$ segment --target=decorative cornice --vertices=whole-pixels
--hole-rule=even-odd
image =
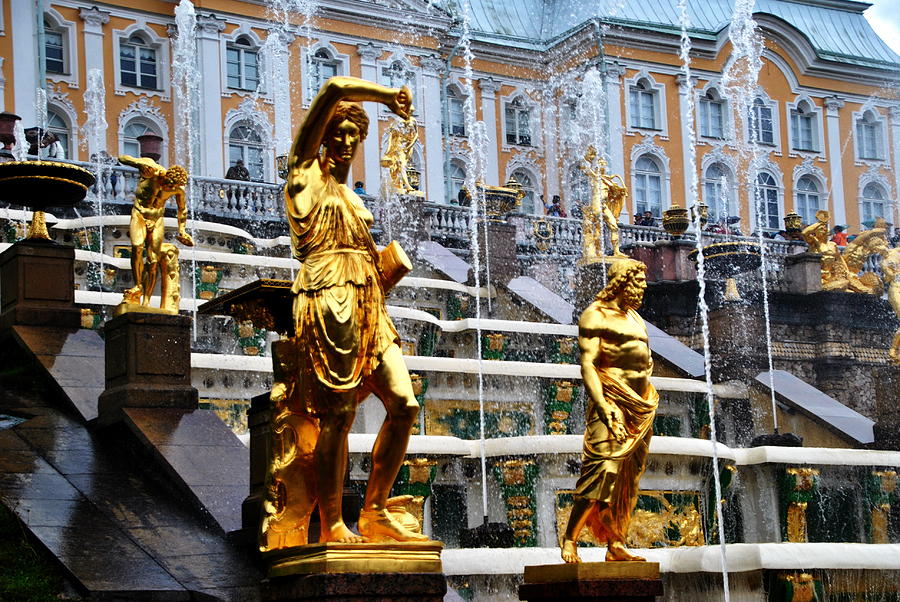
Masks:
[[[676,75],[676,81],[679,87],[680,91],[684,92],[687,87],[687,78],[683,72]],[[690,88],[695,88],[697,85],[699,80],[697,76],[692,75],[690,78]]]
[[[214,13],[209,13],[204,15],[198,15],[197,20],[198,29],[204,34],[211,34],[215,36],[225,30],[225,19],[219,18]]]
[[[837,111],[845,106],[845,102],[840,98],[836,96],[831,96],[824,99],[824,105],[827,111],[829,116],[837,116]]]
[[[827,189],[826,177],[824,171],[819,167],[815,165],[813,159],[809,156],[805,156],[802,162],[794,167],[793,172],[793,178],[794,182],[798,182],[799,178],[805,175],[812,175],[818,178]]]
[[[889,109],[889,114],[891,118],[892,123],[895,127],[900,125],[900,106],[890,106]]]
[[[446,68],[446,64],[444,60],[435,55],[420,58],[419,63],[425,74],[441,74]]]
[[[78,14],[87,27],[101,29],[103,25],[108,23],[110,19],[110,13],[101,10],[95,6],[88,8],[81,8]]]
[[[480,79],[479,84],[480,89],[483,95],[488,96],[494,96],[502,88],[502,84],[490,77],[486,78]]]
[[[178,35],[178,29],[177,25],[173,23],[166,24],[166,32],[168,37],[173,40],[177,39]]]
[[[375,61],[379,59],[383,52],[382,48],[370,42],[358,46],[357,53],[363,61]]]
[[[619,79],[625,76],[626,71],[626,67],[620,63],[616,61],[606,61],[605,64],[605,71],[608,78],[613,79]]]

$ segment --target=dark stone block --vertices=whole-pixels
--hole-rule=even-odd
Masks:
[[[534,601],[543,600],[569,600],[573,601],[586,600],[609,602],[654,602],[656,596],[663,595],[663,587],[661,579],[603,579],[601,580],[589,580],[567,581],[547,583],[527,583],[520,585],[518,591],[520,600]]]
[[[0,332],[16,324],[48,325],[77,328],[80,324],[81,316],[80,309],[74,306],[74,248],[44,242],[25,241],[12,245],[0,255]]]
[[[485,223],[477,223],[477,235],[479,243],[480,259],[480,267],[486,278],[488,263],[490,268],[490,281],[505,284],[521,274],[521,267],[517,257],[516,234],[516,227],[512,224],[489,221]]]
[[[442,601],[446,592],[446,578],[441,574],[409,573],[339,573],[300,575],[264,580],[261,587],[261,599],[267,601],[290,600],[294,601],[309,600],[336,600],[368,602]]]

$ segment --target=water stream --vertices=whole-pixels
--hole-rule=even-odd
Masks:
[[[96,178],[94,200],[98,217],[98,223],[100,247],[99,252],[100,288],[102,294],[103,284],[104,267],[103,203],[106,192],[106,181],[109,176],[110,168],[103,154],[106,148],[105,138],[108,125],[106,120],[105,91],[102,71],[98,68],[89,70],[85,94],[85,109],[86,117],[85,126],[88,143],[88,148],[91,153],[90,158],[93,162]]]

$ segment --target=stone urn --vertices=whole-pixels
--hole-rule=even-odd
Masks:
[[[663,212],[663,221],[662,225],[664,230],[674,238],[678,239],[682,237],[690,225],[690,221],[687,208],[683,208],[676,204]]]
[[[514,177],[510,177],[505,186],[485,186],[480,183],[476,184],[479,193],[484,193],[487,217],[489,221],[505,222],[507,214],[519,207],[525,194],[521,186]]]
[[[795,212],[790,212],[783,218],[785,227],[785,232],[793,238],[799,238],[803,228],[802,216]]]
[[[136,137],[140,146],[140,156],[150,158],[155,161],[157,161],[161,158],[163,137],[153,134],[146,134]]]
[[[12,158],[11,150],[15,140],[15,135],[14,131],[16,121],[20,120],[20,116],[7,112],[2,112],[0,115],[0,142],[4,146],[0,152],[0,156]]]
[[[691,220],[697,219],[701,229],[705,228],[708,222],[708,215],[709,209],[708,205],[701,203],[695,203],[691,208]]]

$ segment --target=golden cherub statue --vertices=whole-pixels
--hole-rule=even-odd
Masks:
[[[606,173],[607,162],[596,151],[593,146],[588,146],[583,161],[579,167],[587,177],[591,187],[591,203],[583,208],[583,261],[587,262],[604,256],[603,225],[608,229],[612,250],[612,257],[626,257],[620,250],[618,216],[622,211],[628,192],[620,176]]]
[[[381,165],[389,170],[390,185],[395,193],[413,196],[423,196],[422,192],[414,188],[409,180],[407,170],[412,157],[413,149],[419,137],[417,120],[411,115],[412,108],[409,116],[404,119],[395,119],[388,130],[388,146],[381,160]]]
[[[581,473],[573,496],[574,502],[561,544],[562,559],[568,563],[581,562],[577,550],[577,538],[586,524],[598,541],[607,543],[606,561],[639,561],[645,559],[628,553],[625,543],[632,512],[637,502],[640,478],[645,468],[659,396],[650,380],[653,366],[646,325],[638,313],[646,286],[646,265],[629,259],[619,259],[610,264],[607,285],[580,317],[578,342],[581,350],[581,371],[588,398]]]
[[[358,102],[381,102],[402,118],[409,119],[413,99],[407,87],[394,89],[351,77],[333,77],[326,82],[314,100],[296,138],[288,160],[285,198],[293,255],[303,263],[292,286],[295,337],[274,344],[275,383],[271,395],[275,413],[272,430],[281,443],[274,445],[266,476],[267,491],[260,532],[260,549],[264,551],[306,544],[309,516],[317,503],[322,524],[318,543],[423,542],[429,538],[404,526],[388,509],[394,502],[387,497],[400,469],[419,408],[401,351],[399,336],[386,311],[385,294],[410,269],[409,260],[395,241],[379,254],[369,231],[374,217],[346,183],[353,156],[368,132],[370,121]],[[358,406],[372,392],[383,402],[387,415],[372,449],[372,468],[356,535],[342,520],[342,492],[348,464],[348,435]]]
[[[821,254],[821,274],[823,290],[852,292],[874,294],[882,294],[882,286],[877,276],[870,272],[859,274],[863,267],[865,261],[870,255],[877,254],[884,255],[887,251],[886,227],[877,227],[862,233],[850,243],[842,254],[838,245],[829,238],[830,230],[828,223],[831,215],[825,210],[818,210],[816,214],[816,222],[805,227],[801,233],[811,252]]]
[[[160,309],[167,313],[177,313],[180,299],[180,273],[178,259],[178,248],[173,244],[164,242],[164,212],[167,201],[174,197],[177,207],[178,232],[175,239],[187,246],[193,246],[193,239],[186,231],[187,210],[184,187],[188,180],[187,171],[178,165],[165,169],[151,158],[123,155],[118,158],[120,163],[138,168],[140,177],[135,190],[129,229],[131,244],[131,266],[135,286],[125,291],[123,305],[125,310],[138,310],[149,307],[150,299],[155,287],[158,275],[162,272],[161,299]]]

